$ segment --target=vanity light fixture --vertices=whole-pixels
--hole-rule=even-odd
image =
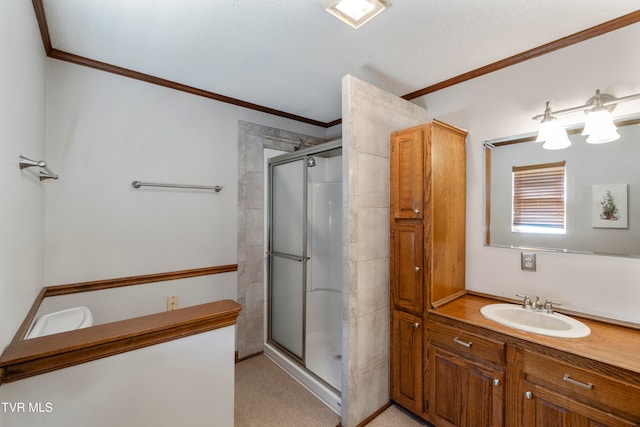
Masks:
[[[584,111],[587,115],[586,122],[582,134],[588,136],[586,142],[593,144],[598,144],[610,142],[617,140],[620,136],[617,131],[610,113],[618,103],[623,102],[640,99],[640,94],[636,94],[615,99],[612,95],[602,94],[597,90],[596,95],[589,99],[585,105],[556,111],[551,111],[549,102],[547,102],[544,114],[535,116],[531,119],[541,122],[537,142],[546,141],[542,148],[549,149],[560,149],[568,147],[571,143],[568,139],[566,131],[560,125],[554,115],[566,114],[580,111]]]
[[[387,0],[332,0],[325,9],[328,12],[349,25],[355,29],[361,26],[386,9],[392,4]]]
[[[612,142],[620,138],[610,113],[615,107],[615,103],[607,107],[603,106],[603,100],[610,100],[613,98],[608,95],[601,95],[598,89],[596,95],[587,102],[587,104],[593,103],[595,106],[587,112],[587,117],[582,135],[588,135],[586,143],[596,144]]]
[[[536,142],[544,142],[543,147],[544,149],[553,150],[563,149],[569,147],[571,143],[568,137],[566,130],[561,126],[556,117],[552,116],[551,113],[550,102],[547,101],[544,115],[541,122]]]

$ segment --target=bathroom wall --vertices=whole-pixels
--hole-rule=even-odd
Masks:
[[[563,302],[563,308],[639,323],[640,315],[637,303],[640,299],[640,259],[542,252],[537,253],[537,272],[520,271],[520,250],[483,247],[484,229],[483,191],[484,177],[484,155],[482,145],[485,140],[536,131],[538,124],[530,119],[543,111],[547,100],[555,110],[582,105],[595,94],[596,89],[618,97],[640,93],[640,56],[636,54],[640,37],[640,23],[621,29],[434,93],[416,100],[419,105],[429,105],[429,116],[469,130],[467,149],[467,289],[515,298],[516,293],[544,296]],[[640,112],[640,100],[617,105],[614,116]],[[584,121],[584,114],[580,112],[557,117],[566,125]],[[629,212],[630,228],[640,227],[638,212]]]
[[[222,328],[151,346],[5,384],[0,387],[0,424],[4,427],[56,427],[79,426],[107,427],[114,426],[232,426],[234,419],[234,326]]]
[[[35,160],[46,160],[45,143],[45,57],[38,28],[31,3],[20,0],[4,0],[0,17],[0,127],[0,191],[1,197],[0,228],[0,353],[8,345],[41,288],[43,279],[44,191],[51,181],[39,182],[37,168],[19,170],[18,161],[20,154]],[[50,164],[55,172],[55,164]]]
[[[346,427],[356,426],[387,403],[389,398],[389,186],[389,135],[392,131],[413,126],[427,121],[427,112],[421,108],[351,76],[345,76],[342,81],[343,153],[343,262],[345,268],[343,292],[343,336],[342,425]]]
[[[237,300],[237,276],[235,272],[228,272],[219,274],[130,286],[87,292],[76,293],[44,298],[41,304],[36,317],[72,307],[85,306],[90,309],[94,325],[108,323],[165,311],[167,307],[167,296],[178,296],[178,308],[182,308],[225,299]]]
[[[52,59],[47,59],[47,151],[61,179],[49,187],[46,196],[46,237],[45,284],[52,285],[237,263],[238,176],[238,120],[247,120],[324,137],[325,129],[221,103],[205,98]],[[221,192],[175,189],[131,188],[132,180],[224,186]]]

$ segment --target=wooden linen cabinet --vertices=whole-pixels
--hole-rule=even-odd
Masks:
[[[390,226],[391,370],[391,399],[429,421],[429,365],[428,361],[429,329],[428,310],[464,294],[465,282],[466,140],[467,132],[435,120],[426,124],[394,132],[390,135]]]

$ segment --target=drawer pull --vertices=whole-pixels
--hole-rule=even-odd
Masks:
[[[564,374],[563,380],[572,384],[582,387],[586,389],[590,389],[594,388],[592,383],[585,383],[572,379],[569,374]]]
[[[533,399],[533,393],[530,391],[526,391],[525,394],[526,399]]]
[[[453,341],[465,347],[469,348],[472,346],[472,342],[469,342],[461,340],[459,337],[455,337],[454,339],[453,337]]]
[[[417,209],[414,210],[414,212],[416,215],[420,213],[420,209],[415,208]]]
[[[420,267],[419,266],[415,266],[414,269],[417,273],[420,269]]]

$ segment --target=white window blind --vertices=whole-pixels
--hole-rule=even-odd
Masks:
[[[565,232],[565,171],[566,161],[552,163],[522,166],[516,166],[512,167],[513,183],[513,231],[549,233]]]

